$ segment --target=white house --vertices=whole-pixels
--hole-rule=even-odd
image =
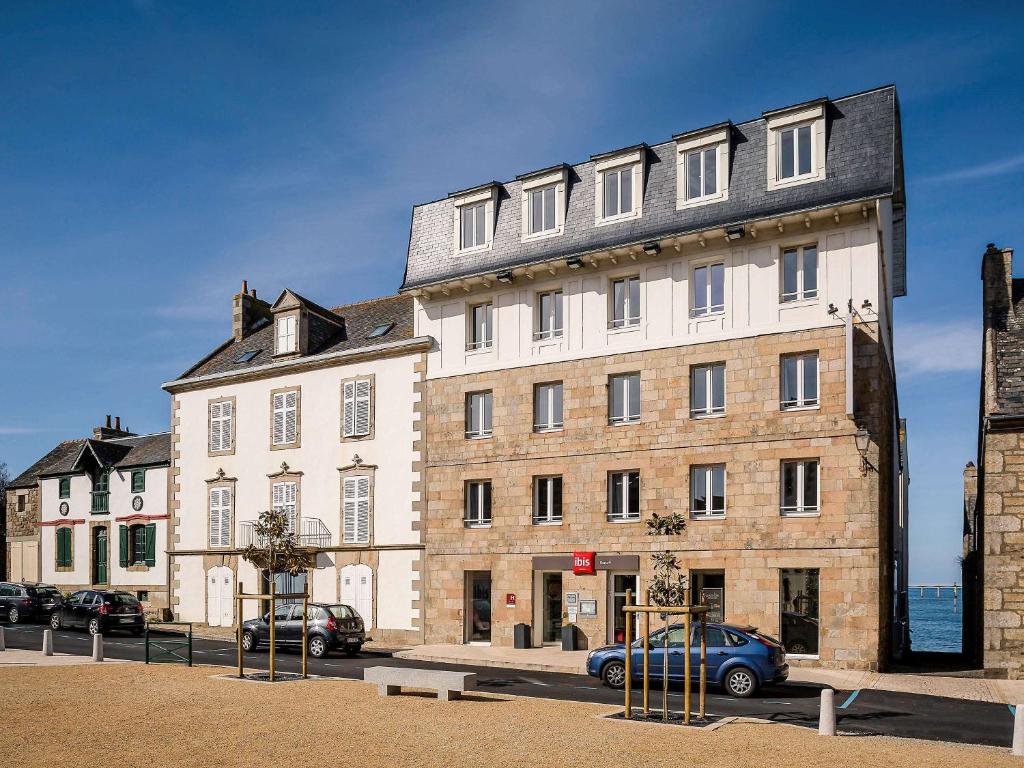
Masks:
[[[269,589],[269,576],[241,558],[241,550],[255,539],[253,525],[262,511],[272,508],[286,511],[301,545],[316,551],[316,568],[295,578],[277,574],[278,591],[299,591],[308,583],[313,601],[347,603],[359,611],[374,641],[418,642],[421,638],[420,589],[423,544],[420,526],[420,385],[430,339],[413,337],[413,303],[410,297],[390,297],[327,310],[286,289],[271,307],[243,284],[243,291],[234,297],[233,337],[164,389],[172,394],[171,562],[172,606],[176,619],[231,627],[237,620],[233,595],[240,584],[250,593]],[[262,608],[252,601],[245,606],[245,619]]]

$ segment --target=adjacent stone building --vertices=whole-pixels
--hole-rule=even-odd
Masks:
[[[897,403],[892,352],[892,300],[905,293],[904,200],[899,112],[895,89],[888,87],[840,99],[823,99],[767,112],[755,120],[697,128],[655,145],[641,144],[458,192],[414,208],[403,291],[415,297],[415,334],[436,341],[426,357],[426,641],[513,644],[518,624],[530,628],[533,646],[559,642],[563,625],[573,622],[591,648],[623,637],[622,605],[627,591],[642,594],[652,580],[652,553],[675,551],[689,579],[693,600],[714,604],[716,617],[780,635],[796,662],[874,670],[906,649],[906,451]],[[674,513],[686,521],[679,535],[649,535],[648,521]]]
[[[964,600],[963,646],[966,656],[976,664],[1016,679],[1024,679],[1024,281],[1012,277],[1013,250],[989,245],[982,260],[983,306],[983,345],[977,465],[969,464],[964,474],[964,553],[963,566]]]

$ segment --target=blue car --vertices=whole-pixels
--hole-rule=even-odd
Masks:
[[[789,673],[784,647],[775,639],[759,632],[755,627],[708,623],[707,627],[706,674],[708,683],[722,686],[732,697],[751,697],[761,686],[785,681]],[[587,674],[599,678],[610,687],[620,689],[625,686],[625,646],[621,643],[592,650],[587,659]],[[685,630],[683,625],[677,624],[668,628],[669,681],[682,681],[685,674],[684,644]],[[661,681],[664,659],[664,641],[665,629],[661,628],[650,634],[650,680]],[[691,648],[691,680],[699,680],[700,666],[700,627],[698,623],[693,628]],[[631,660],[633,682],[641,681],[643,658],[642,639],[632,643]]]

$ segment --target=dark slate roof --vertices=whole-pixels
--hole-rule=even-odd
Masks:
[[[994,330],[994,343],[996,386],[996,413],[1001,415],[1024,414],[1024,280],[1012,279],[1012,292],[1013,312],[1005,308],[993,307],[988,310],[993,314],[990,321]]]
[[[107,440],[102,442],[108,446],[115,445],[126,450],[113,466],[120,468],[127,468],[170,463],[171,445],[171,436],[169,432],[160,433]]]
[[[735,223],[889,195],[902,204],[902,167],[898,103],[894,85],[827,102],[826,178],[822,181],[771,191],[767,190],[766,118],[732,126],[729,193],[728,200],[676,211],[676,161],[674,140],[654,145],[646,149],[647,161],[642,217],[623,223],[594,226],[594,160],[570,166],[565,232],[562,236],[526,243],[521,242],[521,180],[501,184],[492,250],[467,256],[457,256],[453,241],[454,201],[449,198],[414,206],[403,291],[443,281],[602,250],[621,245],[726,226]],[[900,226],[893,265],[900,274],[905,262],[905,243]],[[903,277],[899,274],[896,281],[897,294],[902,293]]]
[[[324,336],[311,334],[308,356],[347,351],[413,338],[413,301],[409,296],[395,295],[336,307],[328,311],[344,320],[344,327],[331,334]],[[267,324],[240,341],[228,340],[212,353],[179,377],[178,381],[218,373],[241,371],[273,362],[274,330],[272,324]],[[368,339],[370,333],[376,326],[391,323],[395,326],[382,337]],[[249,351],[259,352],[252,359],[237,363],[240,356]]]
[[[38,481],[40,475],[48,474],[54,471],[53,468],[72,464],[79,454],[86,441],[82,439],[75,439],[62,442],[38,460],[7,485],[8,488],[25,488],[35,486]]]

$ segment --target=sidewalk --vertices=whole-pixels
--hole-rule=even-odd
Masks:
[[[0,651],[0,667],[51,666],[61,666],[94,664],[90,656],[84,656],[69,654],[55,654],[51,656],[44,656],[41,651],[15,649]],[[108,659],[101,663],[111,663],[115,664],[126,663],[136,663],[118,659]]]
[[[941,676],[930,674],[901,674],[791,666],[789,683],[832,687],[841,690],[873,689],[1014,705],[1024,702],[1024,681],[1017,681]],[[394,653],[399,658],[443,663],[565,673],[586,674],[585,664],[588,651],[563,652],[557,647],[518,649],[504,647],[440,644],[419,646]]]

